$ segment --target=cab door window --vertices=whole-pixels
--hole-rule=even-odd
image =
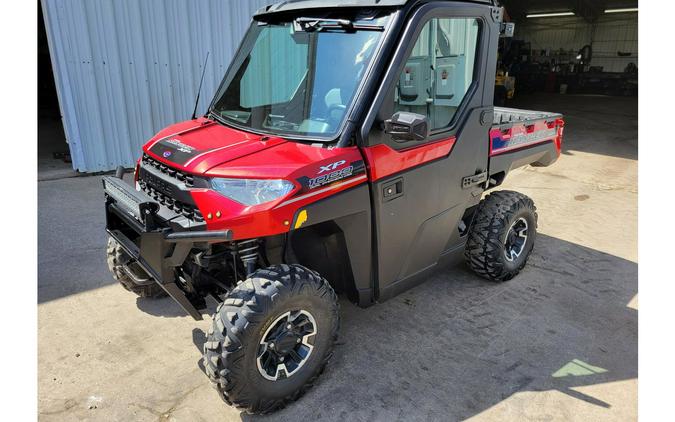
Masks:
[[[399,78],[394,95],[394,110],[412,112],[427,116],[430,130],[437,130],[448,127],[451,123],[474,78],[474,67],[478,42],[479,22],[474,18],[434,18],[426,23],[419,36]]]

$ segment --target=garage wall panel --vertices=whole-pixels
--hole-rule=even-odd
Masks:
[[[586,22],[582,19],[574,17],[561,17],[559,18],[546,18],[532,19],[516,25],[515,37],[519,39],[523,39],[531,42],[532,49],[540,50],[543,49],[557,49],[562,48],[566,50],[573,48],[577,50],[590,41],[590,28]]]
[[[604,71],[613,72],[622,72],[629,62],[638,63],[638,26],[637,13],[602,15],[593,26],[581,17],[565,17],[529,19],[516,25],[516,38],[523,39],[531,42],[532,49],[537,50],[572,50],[576,52],[585,45],[592,43],[593,51],[592,66],[602,66]],[[620,57],[617,52],[632,53],[627,57]]]
[[[205,57],[210,52],[199,109],[203,113],[215,92],[255,11],[274,0],[42,0],[46,29],[65,133],[69,144],[74,169],[85,172],[112,170],[118,165],[133,167],[143,143],[166,125],[190,118]]]
[[[623,71],[630,61],[638,65],[638,31],[637,14],[631,12],[631,14],[608,16],[604,16],[599,19],[595,32],[593,40],[593,58],[591,64],[594,66],[602,66],[604,71],[617,72]],[[618,55],[618,52],[627,53],[631,53],[630,56],[622,57]]]

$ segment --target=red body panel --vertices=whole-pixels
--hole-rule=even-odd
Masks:
[[[270,203],[249,207],[245,206],[227,198],[214,191],[206,190],[195,190],[192,194],[198,206],[204,215],[211,212],[214,216],[212,220],[206,220],[208,229],[212,230],[229,229],[233,230],[233,240],[239,240],[267,236],[284,233],[290,230],[296,211],[311,203],[334,194],[340,191],[359,185],[366,181],[366,175],[353,177],[322,189],[315,195],[293,195]],[[221,218],[216,218],[215,214],[219,209],[222,214]]]
[[[157,134],[143,148],[144,152],[172,167],[197,175],[209,177],[262,179],[284,179],[295,183],[295,189],[285,196],[270,202],[253,206],[245,206],[211,189],[192,189],[191,194],[210,230],[231,229],[235,240],[266,236],[288,232],[296,211],[308,204],[367,181],[362,155],[357,147],[335,148],[325,148],[320,144],[312,145],[248,133],[224,126],[206,119],[198,119],[173,125]],[[174,145],[166,144],[166,140],[177,140],[180,148],[190,149],[190,155],[175,161],[177,151]],[[341,177],[334,180],[320,177],[334,173]],[[308,182],[318,180],[322,184],[311,187]],[[164,155],[167,151],[171,153],[168,157]]]
[[[451,137],[439,141],[398,151],[384,144],[380,144],[362,149],[368,163],[369,175],[370,180],[374,181],[392,175],[448,155],[455,143],[456,137]]]
[[[297,187],[288,195],[268,203],[250,207],[244,206],[213,191],[193,191],[192,195],[204,216],[220,210],[223,216],[219,219],[207,220],[207,227],[214,230],[227,228],[233,230],[235,239],[243,239],[265,236],[287,232],[297,210],[308,204],[365,182],[366,178],[364,171],[312,189],[308,188],[302,181],[320,176],[321,167],[340,162],[345,162],[333,170],[338,171],[354,163],[362,162],[361,155],[357,147],[337,148],[325,148],[294,142],[286,142],[251,155],[247,155],[215,167],[204,174],[209,177],[272,179],[285,179],[293,182]]]
[[[175,124],[161,131],[144,146],[143,151],[154,158],[180,170],[196,174],[202,173],[219,164],[287,142],[279,137],[267,137],[238,130],[224,126],[206,119],[201,118],[192,121]],[[169,159],[161,153],[168,148],[162,148],[161,141],[176,140],[195,149],[194,153],[184,162]]]
[[[349,162],[363,160],[357,147],[337,148],[324,148],[320,144],[316,146],[295,142],[285,142],[276,145],[254,155],[249,155],[224,161],[222,165],[216,166],[205,172],[206,176],[217,177],[268,178],[272,179],[283,178],[293,181],[302,176],[312,176],[319,173],[321,166],[342,160]]]

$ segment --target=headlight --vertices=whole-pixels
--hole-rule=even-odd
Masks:
[[[242,204],[250,206],[257,205],[275,200],[287,194],[293,190],[294,186],[290,181],[284,180],[243,179],[221,178],[216,178],[212,179],[212,187],[218,192]]]

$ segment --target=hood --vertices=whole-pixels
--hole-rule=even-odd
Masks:
[[[161,131],[156,135],[143,147],[143,151],[159,161],[178,169],[192,173],[203,173],[211,168],[230,161],[285,143],[286,141],[278,137],[258,135],[228,127],[204,118],[199,118],[170,126]]]

